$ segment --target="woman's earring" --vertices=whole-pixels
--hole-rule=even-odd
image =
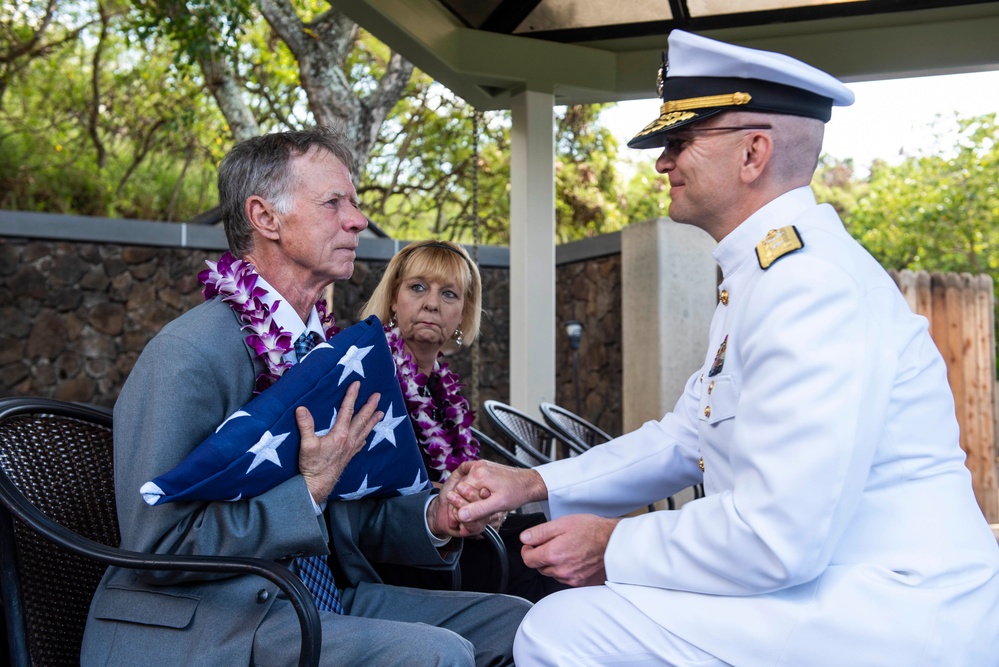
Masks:
[[[395,312],[393,310],[391,318],[388,324],[389,328],[394,328],[397,324],[397,317]]]
[[[455,340],[456,345],[460,347],[463,343],[463,333],[460,327],[456,327],[454,334]]]

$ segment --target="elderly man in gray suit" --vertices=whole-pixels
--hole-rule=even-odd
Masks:
[[[512,665],[512,639],[530,603],[510,596],[400,588],[383,584],[371,563],[392,562],[442,569],[454,568],[462,544],[448,506],[430,491],[397,497],[325,503],[334,484],[377,420],[376,397],[355,412],[356,387],[347,392],[334,428],[318,434],[305,407],[296,412],[301,438],[298,475],[255,497],[232,502],[187,502],[149,507],[137,491],[143,483],[176,466],[226,419],[297,358],[261,336],[247,338],[239,300],[223,301],[218,295],[166,326],[146,347],[121,392],[114,415],[116,489],[123,547],[143,552],[258,557],[283,562],[304,574],[307,560],[320,568],[304,578],[337,584],[321,607],[323,665]],[[351,179],[352,156],[335,133],[321,129],[265,135],[237,144],[219,167],[219,189],[224,225],[232,254],[251,264],[257,275],[255,295],[272,308],[274,322],[293,341],[312,332],[323,336],[322,316],[315,305],[328,283],[351,276],[359,234],[366,226]],[[256,577],[134,571],[110,567],[92,602],[82,653],[83,665],[287,665],[295,662],[300,645],[298,620],[291,605],[271,583]]]

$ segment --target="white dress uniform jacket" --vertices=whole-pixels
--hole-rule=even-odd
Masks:
[[[808,187],[787,193],[758,211],[719,243],[714,254],[724,276],[704,366],[689,381],[673,412],[585,455],[539,467],[548,489],[551,514],[590,513],[615,517],[702,480],[707,496],[675,511],[659,511],[620,521],[604,555],[609,586],[650,618],[688,642],[735,666],[928,666],[982,667],[999,665],[999,547],[974,499],[943,361],[928,332],[927,320],[912,313],[889,275],[849,236],[831,206],[817,205]],[[754,251],[771,229],[794,225],[805,245],[763,270]]]

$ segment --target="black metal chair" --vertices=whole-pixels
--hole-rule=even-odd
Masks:
[[[301,580],[284,566],[263,559],[154,555],[118,549],[120,539],[113,482],[112,415],[105,409],[46,399],[21,397],[0,399],[0,577],[10,661],[13,667],[79,665],[81,642],[91,599],[108,565],[147,570],[168,570],[260,575],[277,585],[290,600],[300,620],[302,641],[299,666],[318,665],[321,642],[321,626],[315,604]]]
[[[596,445],[610,441],[612,437],[595,425],[576,414],[551,402],[542,402],[539,407],[543,417],[548,424],[565,438],[571,440],[584,449],[588,449]]]
[[[551,461],[549,457],[539,452],[529,453],[525,451],[518,452],[514,449],[493,439],[481,431],[473,427],[471,432],[479,443],[498,455],[502,462],[516,467],[529,468],[542,463],[547,463]]]
[[[559,432],[567,439],[571,439],[580,446],[587,448],[610,441],[613,437],[586,420],[572,412],[553,403],[547,402],[542,402],[539,407],[546,422]],[[695,499],[704,497],[703,484],[697,484],[691,488]],[[666,497],[667,509],[675,509],[677,503],[673,497]],[[649,505],[650,512],[655,509],[655,505]]]
[[[510,442],[523,450],[540,463],[566,456],[583,453],[586,449],[573,441],[566,438],[545,424],[506,404],[495,400],[487,400],[484,404],[484,410],[499,430]]]

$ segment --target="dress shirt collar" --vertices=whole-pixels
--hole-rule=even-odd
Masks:
[[[743,263],[752,258],[755,262],[755,248],[771,229],[777,229],[793,223],[805,211],[817,205],[814,194],[808,185],[787,192],[768,203],[749,217],[719,243],[713,251],[713,256],[721,269],[723,276],[730,277]]]
[[[309,318],[308,323],[303,322],[297,312],[277,290],[258,274],[258,286],[268,291],[261,300],[261,301],[272,309],[272,316],[275,323],[283,330],[289,332],[292,343],[299,338],[304,331],[313,331],[320,335],[324,341],[326,337],[318,313],[315,306],[312,307]],[[298,359],[293,350],[285,355],[285,359],[294,362]],[[278,302],[281,304],[274,310],[274,304]]]

